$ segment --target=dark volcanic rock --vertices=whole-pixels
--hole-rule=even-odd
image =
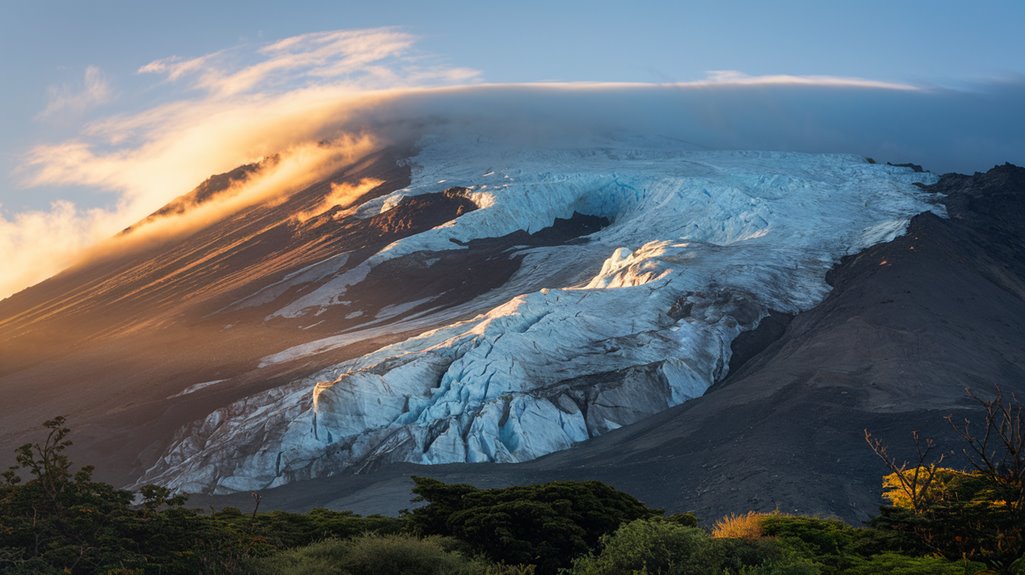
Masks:
[[[895,163],[887,162],[887,165],[898,167],[903,167],[911,169],[917,173],[921,173],[925,171],[922,166],[917,164],[911,163]]]

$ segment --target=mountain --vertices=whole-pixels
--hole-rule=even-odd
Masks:
[[[898,438],[908,424],[930,425],[938,413],[964,408],[962,385],[1021,384],[1022,253],[1021,244],[1021,169],[1005,166],[983,176],[943,176],[843,155],[698,151],[656,138],[601,138],[577,147],[510,147],[492,139],[448,133],[381,149],[309,186],[150,238],[144,232],[231,198],[280,164],[276,156],[214,177],[112,240],[106,252],[0,303],[0,427],[5,447],[23,441],[42,419],[66,413],[79,432],[78,452],[119,483],[154,482],[231,501],[231,493],[274,488],[279,507],[357,503],[364,510],[389,510],[406,505],[404,476],[414,472],[475,482],[502,483],[561,477],[605,479],[655,505],[706,512],[775,505],[861,517],[876,504],[879,472],[861,438],[864,426]]]

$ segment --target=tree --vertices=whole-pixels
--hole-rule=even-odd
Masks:
[[[8,563],[14,568],[30,565],[59,567],[73,573],[91,572],[103,564],[134,561],[138,556],[124,548],[125,537],[111,526],[131,510],[132,493],[92,480],[93,468],[88,465],[74,472],[65,450],[72,444],[68,438],[69,430],[62,416],[43,423],[48,432],[44,442],[24,445],[16,450],[16,464],[4,472],[0,496],[0,547],[19,550],[16,554],[8,554]]]
[[[1025,560],[1025,410],[1014,394],[1005,396],[998,386],[990,399],[981,398],[969,389],[965,393],[981,407],[983,423],[977,424],[967,417],[959,421],[948,415],[947,420],[964,445],[963,452],[973,468],[967,471],[940,467],[942,456],[933,456],[935,444],[931,439],[923,440],[913,432],[916,459],[912,465],[892,458],[885,447],[866,430],[866,441],[891,471],[883,478],[884,496],[890,503],[873,522],[876,527],[909,535],[927,550],[940,553],[951,559],[979,560],[1003,573],[1013,573]]]
[[[966,389],[966,394],[977,402],[983,410],[984,416],[981,431],[976,431],[969,417],[957,422],[951,415],[946,420],[966,445],[962,451],[974,468],[1001,489],[996,495],[1006,502],[1009,508],[1020,514],[1025,508],[1025,407],[1013,393],[1005,399],[1001,388],[997,386],[993,397],[988,400],[977,397],[970,389]]]
[[[560,567],[566,567],[573,558],[587,552],[598,544],[601,537],[614,531],[623,522],[661,514],[656,510],[650,509],[631,496],[599,482],[557,481],[543,484],[495,489],[479,489],[466,485],[447,485],[432,478],[414,477],[415,486],[413,492],[428,505],[406,513],[412,524],[423,533],[454,536],[467,542],[477,551],[485,554],[493,560],[513,564],[535,564],[538,574],[555,573]]]

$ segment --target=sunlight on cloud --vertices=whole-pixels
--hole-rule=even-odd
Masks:
[[[237,48],[186,59],[175,57],[150,62],[137,70],[142,74],[158,74],[194,94],[133,114],[105,118],[86,125],[77,138],[33,148],[26,156],[20,179],[27,186],[71,185],[93,187],[118,196],[116,209],[83,211],[67,201],[55,203],[49,212],[25,212],[0,220],[0,248],[19,255],[18,261],[0,272],[0,298],[49,276],[81,258],[131,243],[120,237],[93,251],[84,249],[139,221],[210,176],[277,153],[283,159],[222,201],[190,211],[184,216],[150,225],[132,241],[166,236],[209,223],[235,210],[291,192],[374,150],[382,141],[369,134],[345,130],[346,122],[375,103],[394,97],[398,88],[477,81],[477,71],[447,67],[413,49],[415,37],[392,28],[304,34],[264,45],[254,51]],[[86,71],[86,92],[55,91],[44,115],[67,109],[84,109],[109,97],[110,92],[97,68]],[[60,237],[57,242],[40,242],[41,237]]]
[[[296,78],[305,81],[342,81],[352,87],[375,88],[419,85],[434,80],[449,80],[455,75],[461,80],[473,80],[477,75],[477,71],[433,65],[424,57],[410,54],[416,38],[407,33],[388,28],[361,30],[345,30],[305,34],[284,39],[264,46],[257,51],[259,61],[240,65],[237,59],[248,56],[234,51],[223,51],[190,59],[173,57],[155,61],[141,67],[138,72],[162,74],[172,81],[188,80],[191,88],[204,91],[216,97],[232,96],[258,87],[265,90],[290,85]]]
[[[845,77],[818,75],[762,75],[752,76],[736,70],[717,70],[708,72],[704,80],[678,83],[679,86],[703,87],[730,86],[797,86],[863,88],[910,91],[917,91],[921,88],[910,84],[889,82],[852,77]]]
[[[379,146],[370,134],[350,135],[346,134],[331,142],[305,142],[279,152],[273,162],[261,162],[259,170],[220,193],[215,200],[185,206],[183,213],[148,218],[129,234],[110,239],[127,249],[189,232],[218,221],[226,216],[256,204],[278,202],[314,183],[328,177],[334,172],[368,154]],[[87,257],[99,257],[114,248],[110,243],[96,245],[96,252],[88,251]]]
[[[923,91],[921,87],[905,83],[890,82],[854,77],[819,75],[789,75],[785,74],[767,75],[750,75],[736,70],[716,70],[706,72],[705,78],[690,81],[666,82],[657,84],[633,82],[542,82],[511,84],[491,84],[492,87],[541,87],[554,89],[585,90],[631,89],[656,87],[669,88],[718,88],[741,87],[785,87],[789,86],[815,88],[860,88],[897,91]]]
[[[319,206],[311,210],[297,214],[295,217],[297,221],[304,222],[319,215],[323,214],[336,207],[341,208],[350,207],[353,202],[368,192],[384,183],[382,180],[371,178],[364,178],[355,184],[345,183],[331,183],[330,192]]]
[[[56,272],[79,259],[164,238],[208,224],[255,203],[278,201],[366,154],[415,135],[427,122],[438,122],[510,145],[550,146],[579,144],[579,136],[644,134],[696,149],[755,149],[870,154],[887,160],[925,162],[927,168],[947,169],[993,158],[1015,160],[1020,140],[1022,81],[978,92],[926,89],[908,84],[836,76],[750,75],[735,71],[713,71],[700,80],[657,84],[605,82],[483,84],[478,71],[446,65],[415,50],[415,37],[394,28],[308,33],[254,47],[235,47],[196,57],[174,56],[146,63],[137,72],[158,77],[162,87],[178,96],[140,112],[105,117],[84,125],[75,138],[33,148],[25,156],[20,177],[25,186],[87,186],[115,195],[115,208],[83,210],[68,202],[56,202],[50,210],[0,215],[0,249],[18,256],[0,272],[0,298]],[[223,195],[171,217],[151,218],[131,232],[87,249],[144,219],[211,176],[272,157],[277,157]],[[364,181],[352,188],[334,188],[319,213],[347,204],[374,181]]]
[[[34,210],[16,213],[9,218],[0,211],[0,253],[4,254],[4,264],[0,271],[0,296],[5,296],[43,280],[75,262],[76,255],[91,245],[110,236],[112,230],[117,230],[122,220],[117,212],[98,209],[82,210],[69,201],[57,201],[52,203],[49,211]]]

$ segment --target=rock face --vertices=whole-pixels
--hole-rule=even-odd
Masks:
[[[520,258],[519,270],[504,284],[489,291],[486,299],[502,303],[475,317],[452,323],[223,407],[187,427],[143,479],[192,492],[247,491],[389,463],[522,462],[564,449],[697,397],[727,374],[733,338],[756,327],[773,309],[793,313],[811,308],[826,295],[825,273],[839,257],[900,234],[913,214],[935,208],[913,184],[934,179],[905,168],[867,164],[858,157],[737,152],[687,152],[659,147],[591,148],[495,154],[445,139],[444,146],[421,143],[410,186],[357,207],[353,217],[369,217],[445,185],[457,185],[478,208],[447,224],[394,242],[358,266],[336,276],[268,317],[314,317],[342,303],[352,310],[361,283],[390,262],[420,254],[427,259],[472,256],[483,239],[541,232],[559,218],[598,217],[609,224],[576,242],[544,247],[508,246],[506,258]],[[264,359],[264,366],[297,359],[348,340],[344,336],[298,346]],[[414,303],[429,307],[436,295]],[[487,264],[468,273],[489,273]]]

